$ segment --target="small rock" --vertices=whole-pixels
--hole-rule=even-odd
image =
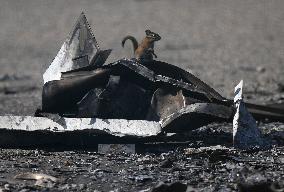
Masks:
[[[87,186],[84,184],[79,184],[79,190],[81,191],[85,189],[86,189]]]
[[[120,192],[120,190],[119,189],[115,189],[110,191],[108,192]]]
[[[161,162],[160,165],[161,168],[171,168],[173,165],[173,160],[169,158],[170,159],[167,159]]]
[[[280,164],[283,164],[284,166],[284,157],[280,157],[278,158],[277,158],[276,162]]]
[[[50,180],[39,179],[41,180],[37,180],[34,185],[37,186],[45,188],[51,188],[55,186],[55,182],[54,182]]]
[[[6,191],[10,191],[11,189],[10,183],[9,185],[8,183],[4,185],[4,190]]]
[[[131,177],[127,177],[131,180],[134,180],[135,182],[139,182],[143,183],[148,181],[152,181],[153,179],[153,177],[148,175],[137,175],[139,176]]]
[[[249,176],[245,179],[244,180],[239,182],[238,187],[240,191],[241,192],[275,192],[282,191],[282,189],[279,190],[275,188],[275,185],[267,180],[268,179],[259,174],[255,174],[250,176]]]
[[[34,180],[36,181],[34,185],[46,188],[50,188],[54,187],[55,183],[59,180],[58,179],[52,176],[46,174],[36,173],[22,173],[20,174],[19,174],[14,177],[15,179],[28,180]]]
[[[257,72],[260,73],[264,73],[266,70],[267,69],[261,66],[258,66],[256,69]]]
[[[236,168],[236,165],[232,163],[226,163],[225,167],[226,167],[227,170],[232,170]]]
[[[46,174],[36,173],[23,173],[19,174],[14,177],[15,179],[30,180],[49,180],[53,182],[57,182],[57,178],[54,177]]]
[[[157,186],[152,189],[152,192],[193,192],[197,191],[193,188],[189,186],[189,187],[185,184],[178,182],[173,183],[168,185],[162,182],[160,182]]]
[[[70,185],[69,184],[65,184],[61,186],[60,185],[59,190],[63,190],[68,191],[70,190]]]
[[[198,190],[190,186],[187,186],[187,188],[186,192],[198,192]]]

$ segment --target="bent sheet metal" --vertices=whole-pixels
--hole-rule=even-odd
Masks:
[[[88,134],[102,134],[111,137],[134,137],[157,138],[165,133],[179,133],[193,130],[212,122],[221,121],[231,122],[236,111],[233,100],[225,98],[210,86],[192,74],[178,67],[165,62],[155,60],[147,62],[142,62],[135,59],[120,59],[112,63],[105,63],[112,49],[101,50],[83,12],[79,18],[69,36],[63,44],[56,57],[43,75],[44,83],[42,94],[42,108],[36,112],[36,117],[13,117],[5,116],[0,118],[0,123],[2,130],[12,129],[16,132],[32,132],[45,130],[59,135],[63,132],[70,131],[76,135],[76,131],[87,130]],[[250,113],[258,120],[266,119],[284,121],[284,109],[245,103]],[[47,116],[58,114],[60,120],[52,120]],[[99,142],[107,142],[103,138],[97,138]],[[42,139],[46,138],[42,134]]]
[[[175,131],[191,130],[214,121],[228,121],[232,120],[234,112],[234,103],[231,99],[226,99],[211,87],[190,73],[176,66],[163,62],[154,60],[142,63],[135,59],[121,59],[109,64],[104,64],[111,50],[101,51],[84,14],[82,13],[77,22],[71,34],[64,43],[64,52],[63,57],[60,50],[57,57],[43,75],[44,81],[42,104],[42,112],[57,113],[62,116],[73,117],[77,117],[123,119],[135,119],[155,121],[160,122],[164,130]],[[247,104],[248,109],[257,119],[270,118],[274,120],[284,120],[284,110],[270,107],[251,104]]]

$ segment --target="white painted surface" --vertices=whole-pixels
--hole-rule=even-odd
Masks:
[[[89,61],[91,61],[97,52],[99,48],[97,44],[96,40],[85,16],[83,12],[78,19],[75,25],[70,34],[66,39],[58,53],[43,75],[44,83],[54,80],[60,80],[61,76],[61,72],[65,72],[81,67],[86,67],[84,66],[78,66],[74,63],[73,59],[79,56],[84,56],[82,55],[88,56]],[[88,65],[89,63],[83,64]]]
[[[161,132],[161,127],[158,122],[141,120],[110,119],[86,118],[60,118],[59,120],[55,121],[45,117],[19,116],[0,116],[0,129],[16,130],[29,131],[35,131],[42,130],[55,132],[59,132],[81,130],[96,130],[103,131],[116,136],[136,136],[141,137],[152,136],[156,135]]]
[[[73,64],[72,58],[72,54],[71,51],[72,51],[66,42],[64,42],[61,48],[57,54],[57,55],[45,72],[43,75],[44,84],[45,83],[54,80],[60,80],[61,76],[61,72],[71,71]]]
[[[235,87],[235,93],[234,102],[236,111],[233,120],[233,140],[235,148],[248,149],[256,147],[264,147],[268,144],[262,137],[261,131],[260,130],[257,126],[255,119],[253,117],[248,111],[243,101],[243,81],[239,81],[241,82]]]

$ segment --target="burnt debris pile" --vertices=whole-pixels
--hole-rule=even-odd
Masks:
[[[233,138],[234,145],[239,148],[262,147],[270,146],[262,137],[261,133],[257,127],[255,120],[284,121],[284,109],[268,106],[263,106],[242,102],[242,83],[236,87],[234,100],[225,98],[204,82],[192,74],[176,66],[157,60],[142,60],[135,58],[128,59],[124,58],[111,63],[106,62],[108,57],[111,53],[111,49],[104,50],[100,48],[84,14],[82,13],[70,34],[63,44],[57,55],[43,75],[44,83],[42,94],[42,107],[36,113],[35,117],[2,117],[2,122],[8,122],[8,126],[2,128],[29,131],[46,130],[55,132],[93,130],[96,136],[100,136],[101,134],[116,137],[128,136],[132,138],[131,143],[138,143],[132,137],[143,137],[150,141],[164,141],[163,137],[170,133],[183,134],[214,122],[229,122],[234,121]],[[188,140],[188,136],[179,137],[172,135],[167,137],[167,140],[181,138]],[[117,143],[129,143],[124,138]],[[102,143],[105,139],[98,139],[97,142]],[[63,139],[59,135],[58,140]],[[112,139],[113,143],[117,142]]]
[[[192,129],[209,123],[213,121],[229,121],[233,118],[235,110],[234,102],[221,96],[218,92],[202,81],[190,73],[173,65],[163,62],[155,60],[149,61],[143,61],[135,59],[121,59],[113,63],[104,64],[112,50],[101,50],[90,27],[84,14],[81,14],[72,32],[62,46],[57,56],[43,75],[44,83],[42,98],[42,113],[56,113],[62,116],[71,117],[114,119],[145,120],[161,122],[162,127],[174,131],[180,131],[184,129]],[[284,117],[284,110],[275,108],[254,105],[248,104],[249,109],[257,119],[268,118],[280,120]]]

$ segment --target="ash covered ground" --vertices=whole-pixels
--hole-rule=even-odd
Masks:
[[[279,0],[263,1],[252,0],[248,1],[208,1],[194,1],[128,0],[119,3],[113,0],[82,1],[68,0],[56,1],[30,0],[26,1],[0,0],[0,114],[32,115],[41,102],[42,73],[53,59],[75,22],[81,11],[85,12],[97,39],[103,49],[110,48],[114,49],[107,63],[132,54],[131,45],[127,44],[126,49],[121,49],[121,39],[126,35],[135,35],[140,41],[144,35],[145,28],[161,34],[162,40],[158,42],[155,48],[158,59],[178,66],[196,75],[226,97],[232,98],[234,86],[243,78],[245,101],[262,104],[283,102],[284,96],[284,2]],[[265,187],[283,188],[284,176],[284,154],[283,141],[284,123],[260,122],[260,127],[266,137],[272,141],[274,148],[266,151],[254,151],[208,150],[186,154],[183,148],[188,147],[192,148],[219,145],[231,147],[232,123],[216,123],[199,129],[186,136],[192,141],[180,147],[175,147],[172,151],[159,154],[145,153],[137,155],[118,154],[114,155],[103,155],[87,150],[75,151],[71,149],[66,151],[35,149],[24,150],[20,149],[0,149],[0,190],[13,191],[60,191],[129,191],[150,190],[160,182],[171,183],[178,181],[187,184],[200,191],[236,191],[241,189],[240,185],[249,186],[258,183],[260,187],[254,191],[269,190]],[[57,182],[48,182],[35,185],[35,181],[25,181],[13,178],[17,175],[26,172],[44,173],[58,178]]]

